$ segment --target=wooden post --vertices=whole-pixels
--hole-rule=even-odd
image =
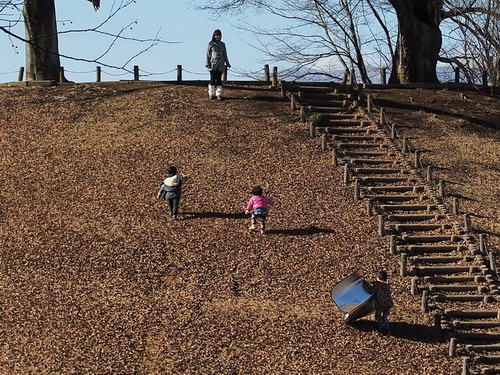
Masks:
[[[322,151],[326,151],[327,149],[327,135],[325,131],[321,136],[321,147]]]
[[[492,270],[496,270],[495,258],[495,254],[492,250],[488,255],[489,257],[490,269]]]
[[[372,96],[373,95],[369,94],[367,96],[367,109],[368,113],[371,113],[372,111]]]
[[[482,76],[482,85],[484,86],[488,86],[488,71],[483,71]]]
[[[396,139],[396,133],[395,124],[391,124],[391,139],[394,139],[392,140]]]
[[[290,99],[290,104],[291,112],[294,112],[296,109],[296,95],[293,93],[292,92]]]
[[[272,82],[272,87],[277,87],[278,77],[278,69],[275,65],[275,67],[273,67]]]
[[[378,215],[378,233],[381,237],[385,235],[384,222],[384,220],[383,215]]]
[[[406,271],[407,265],[407,255],[406,253],[402,253],[401,256],[400,273],[401,278],[402,277],[406,277],[407,275],[407,269]]]
[[[415,150],[414,159],[415,157],[414,164],[415,168],[419,168],[421,167],[420,158],[420,152],[419,150]]]
[[[455,83],[459,83],[460,81],[460,69],[461,68],[457,67],[454,69],[455,75]]]
[[[223,82],[227,82],[228,70],[227,66],[224,66],[223,72],[222,79]]]
[[[349,74],[347,68],[344,72],[342,83],[344,85],[348,84],[347,83],[348,78]]]
[[[386,68],[381,68],[380,70],[381,84],[386,85]]]
[[[334,166],[338,166],[338,159],[337,150],[334,146],[332,149],[332,165]]]
[[[373,216],[373,201],[372,199],[368,199],[367,202],[367,215],[369,216]]]
[[[59,83],[65,82],[64,81],[64,67],[61,66],[59,70]]]
[[[359,178],[355,178],[354,183],[354,200],[356,201],[360,200],[360,182]]]
[[[350,179],[349,180],[349,175],[348,164],[344,164],[344,183],[347,185],[348,184]]]
[[[416,276],[412,278],[411,283],[411,291],[410,289],[411,295],[416,296],[418,295],[418,287],[417,285],[418,277]]]
[[[462,370],[462,375],[470,375],[469,372],[469,366],[470,358],[468,357],[463,357],[462,361],[463,365]]]
[[[449,355],[450,357],[454,357],[456,356],[456,352],[457,338],[451,338],[450,340]]]
[[[100,66],[96,66],[96,82],[101,82],[101,68]]]
[[[445,197],[446,194],[445,189],[445,184],[444,180],[440,179],[439,178],[438,187],[438,192],[440,197]]]
[[[312,137],[316,137],[317,133],[316,131],[316,127],[314,123],[312,122],[310,122],[310,136]]]
[[[385,108],[381,107],[383,108],[380,108],[380,114],[379,121],[381,125],[385,125]]]
[[[479,234],[479,249],[482,254],[486,255],[485,248],[485,241],[484,234]]]
[[[19,81],[23,81],[24,71],[25,68],[24,67],[20,67],[19,71],[18,80]]]
[[[467,233],[471,231],[471,225],[470,214],[464,214],[464,229]]]
[[[133,71],[134,77],[134,81],[138,81],[139,79],[139,67],[138,65],[134,65]]]
[[[438,312],[434,316],[434,330],[437,332],[441,332],[442,327],[441,326],[442,318],[442,314]]]
[[[269,83],[271,81],[270,76],[270,71],[269,66],[270,65],[266,64],[264,65],[265,81],[265,82]]]
[[[363,87],[362,85],[358,85],[358,101],[363,102],[364,100],[364,94]]]
[[[396,241],[396,235],[391,235],[390,238],[390,254],[392,255],[396,255],[397,253],[397,251],[396,246],[397,248]]]
[[[351,69],[349,72],[349,83],[352,87],[356,82],[355,72],[354,69]]]
[[[459,202],[458,198],[454,197],[453,200],[453,214],[458,215],[460,214],[459,206]]]
[[[409,153],[408,139],[407,137],[403,137],[403,152],[407,153],[408,151]]]
[[[425,313],[429,312],[428,311],[428,291],[426,290],[424,290],[422,294],[422,298],[421,311]]]
[[[428,164],[426,171],[426,178],[427,182],[431,182],[432,180],[432,167],[429,165]]]
[[[182,80],[182,65],[177,65],[177,82],[181,82]]]
[[[280,81],[281,93],[282,99],[285,99],[286,97],[287,82],[285,81]]]
[[[301,106],[300,111],[300,116],[301,122],[305,123],[306,122],[306,118],[305,107],[303,106]]]

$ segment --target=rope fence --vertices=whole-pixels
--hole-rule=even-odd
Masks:
[[[176,73],[176,82],[183,82],[183,74],[187,73],[192,76],[201,77],[208,77],[208,71],[201,72],[186,70],[180,65],[173,69],[162,72],[153,72],[141,69],[136,64],[132,70],[126,69],[120,73],[114,73],[104,70],[98,65],[95,70],[81,71],[66,70],[67,73],[78,74],[96,74],[95,82],[101,82],[102,74],[112,77],[123,77],[132,75],[131,80],[138,81],[145,78],[161,78],[166,81],[173,81],[168,75]],[[268,82],[275,87],[278,85],[278,68],[273,66],[272,73],[268,64],[265,64],[263,70],[252,71],[252,72],[235,69],[231,69],[230,73],[232,77]],[[440,80],[445,83],[463,83],[463,73],[458,66],[438,72]],[[380,82],[374,85],[388,86],[388,78],[391,71],[387,68],[371,68],[369,72],[369,77],[372,82]],[[343,83],[357,84],[356,73],[354,69],[343,70]],[[24,67],[20,67],[19,71],[0,72],[1,76],[18,74],[17,81],[28,80]],[[479,85],[488,86],[489,82],[488,72],[484,71],[481,76]],[[61,66],[58,82],[67,82],[64,75],[65,69]],[[222,77],[223,81],[228,81],[228,69],[226,67]],[[342,75],[342,71],[338,71],[338,75]],[[288,75],[285,71],[284,75]]]

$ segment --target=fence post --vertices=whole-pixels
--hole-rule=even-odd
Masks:
[[[65,82],[64,81],[64,67],[61,66],[59,70],[59,83]]]
[[[367,96],[367,109],[368,113],[371,113],[372,111],[372,96],[373,95],[369,94]]]
[[[455,67],[454,71],[455,73],[455,83],[459,83],[460,81],[460,69],[459,67]]]
[[[386,85],[386,68],[381,68],[380,71],[381,79],[380,77],[381,81],[381,84]]]
[[[19,71],[18,80],[19,81],[23,81],[24,71],[24,67],[20,67]]]
[[[138,65],[134,65],[134,70],[133,68],[134,76],[134,81],[138,81],[139,79],[139,67]]]
[[[182,80],[182,65],[177,65],[177,70],[176,68],[177,74],[177,82],[181,82]]]
[[[385,125],[385,108],[384,107],[380,108],[380,110],[379,121],[381,125]]]
[[[277,86],[278,78],[278,68],[275,66],[274,68],[273,66],[272,83],[272,87],[276,87]]]
[[[225,82],[227,81],[228,69],[227,65],[226,67],[225,65],[224,68],[222,76],[222,81]]]
[[[270,72],[269,65],[267,64],[265,64],[264,67],[265,78],[265,82],[270,82]]]
[[[102,67],[98,66],[96,68],[96,82],[101,82],[101,68]]]

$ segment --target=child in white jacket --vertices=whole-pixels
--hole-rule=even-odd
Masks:
[[[168,175],[166,179],[163,182],[158,193],[158,197],[161,197],[168,201],[170,210],[170,213],[174,220],[177,220],[178,209],[179,207],[179,203],[182,193],[182,185],[189,179],[189,175],[178,174],[176,166],[170,166],[167,171]]]

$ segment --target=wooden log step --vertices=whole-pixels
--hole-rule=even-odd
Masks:
[[[449,224],[394,224],[394,229],[399,232],[414,231],[423,231],[438,230],[442,230],[451,229],[453,225]]]
[[[323,100],[341,100],[348,99],[348,94],[343,93],[323,92],[317,92],[311,91],[307,92],[302,90],[298,92],[299,99],[300,98],[308,99]]]
[[[471,282],[479,283],[484,282],[488,279],[483,275],[473,275],[471,276],[426,276],[423,278],[425,282],[434,283],[432,284],[445,283],[469,282]]]
[[[442,214],[416,214],[412,215],[410,214],[406,215],[402,214],[389,214],[391,215],[387,215],[387,219],[393,221],[403,221],[405,222],[418,221],[439,220],[446,219],[446,216]]]
[[[376,157],[391,156],[384,152],[362,151],[344,151],[342,154],[347,157],[360,157],[358,158],[367,157]]]
[[[365,176],[360,178],[362,182],[366,184],[377,183],[390,183],[403,182],[410,183],[414,181],[413,178],[409,177],[397,176]]]
[[[448,242],[456,242],[460,241],[464,238],[459,235],[438,235],[420,236],[404,235],[400,238],[404,241],[408,243],[425,243]]]
[[[358,143],[340,142],[342,143],[338,143],[337,148],[341,149],[345,148],[349,149],[358,148],[362,149],[377,148],[386,148],[387,146],[386,144],[372,143]]]
[[[495,343],[499,343],[500,341],[500,333],[496,332],[486,333],[472,333],[460,332],[456,334],[458,340],[463,341],[481,341]]]
[[[347,103],[345,107],[320,107],[310,106],[306,106],[307,108],[310,112],[329,113],[335,113],[344,112],[348,111],[347,105]]]
[[[419,195],[374,195],[369,197],[374,201],[390,202],[401,201],[406,201],[417,200],[421,198],[421,196]]]
[[[353,158],[348,161],[352,164],[373,164],[377,165],[384,164],[394,164],[395,162],[394,160],[386,159],[361,159]],[[405,191],[403,190],[390,190],[393,191]]]
[[[328,134],[350,134],[354,133],[361,134],[368,134],[373,131],[370,129],[362,128],[358,128],[338,127],[326,127],[325,130]]]
[[[462,329],[479,329],[492,328],[496,328],[500,327],[500,321],[477,321],[479,322],[463,321],[457,320],[452,322],[452,324],[455,328]]]
[[[331,119],[329,120],[328,120],[327,124],[323,125],[324,127],[333,128],[331,127],[344,128],[350,130],[361,130],[365,132],[366,132],[371,129],[365,127],[363,121],[355,120],[347,120]]]
[[[385,211],[432,211],[437,209],[437,205],[420,205],[417,204],[413,205],[380,205],[379,208]]]
[[[403,174],[407,173],[407,169],[393,168],[354,168],[354,172],[361,174]]]
[[[430,285],[425,288],[434,293],[435,292],[475,292],[484,294],[487,293],[488,289],[487,287],[478,285],[469,285],[466,284],[462,285]]]
[[[373,186],[367,187],[367,190],[371,192],[412,192],[414,193],[423,191],[425,188],[424,186],[416,185],[406,186],[400,185],[386,186]],[[413,215],[416,216],[418,215]]]
[[[474,360],[476,363],[487,364],[500,364],[500,356],[476,356],[475,358],[474,356]]]
[[[291,86],[294,87],[296,91],[305,93],[309,94],[310,93],[332,93],[334,92],[334,88],[330,86]]]
[[[480,373],[480,375],[499,375],[500,373],[500,367],[488,367],[486,368],[481,368]]]
[[[323,116],[325,118],[329,120],[329,121],[342,120],[357,120],[357,115],[352,113],[324,113]],[[357,122],[361,123],[360,121]]]
[[[419,256],[409,257],[408,259],[413,261],[415,263],[450,263],[457,262],[461,261],[470,262],[474,260],[474,257],[466,255],[464,256],[433,256],[435,257],[429,256]]]
[[[500,312],[498,309],[492,310],[454,310],[444,309],[444,315],[450,318],[478,319],[485,318],[500,318]]]
[[[332,139],[335,140],[357,141],[364,142],[364,141],[375,142],[382,141],[383,139],[382,137],[376,136],[365,136],[353,135],[349,135],[335,134],[337,135],[333,135]]]
[[[478,345],[468,344],[464,346],[465,350],[470,352],[471,351],[500,351],[500,344],[480,345]]]
[[[481,294],[477,294],[479,295],[436,295],[435,297],[436,301],[441,302],[482,302],[489,297],[494,298],[494,296],[492,296]]]
[[[469,248],[464,245],[410,245],[404,248],[410,253],[413,254],[432,253],[436,253],[457,251],[461,252],[466,250]],[[403,252],[403,249],[399,249],[400,252]],[[402,248],[404,246],[399,246]]]
[[[344,105],[347,100],[348,99],[340,100],[325,100],[307,97],[302,97],[304,98],[299,99],[300,104],[308,106],[321,107],[340,107],[344,106]]]
[[[451,274],[464,273],[475,273],[480,272],[480,268],[476,266],[412,266],[411,274],[418,276],[435,275]]]

